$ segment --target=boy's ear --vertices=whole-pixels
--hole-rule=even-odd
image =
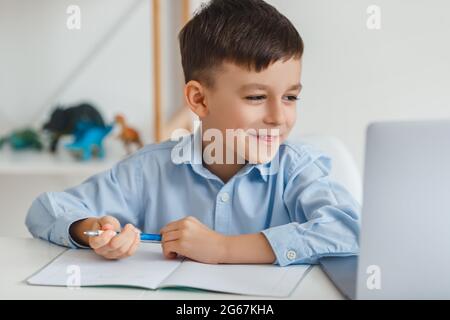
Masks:
[[[197,81],[192,80],[187,83],[184,90],[185,96],[186,101],[189,107],[200,119],[207,116],[209,114],[209,110],[207,104],[205,91],[205,87]]]

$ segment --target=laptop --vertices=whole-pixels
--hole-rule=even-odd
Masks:
[[[359,256],[345,257],[328,257],[321,260],[321,267],[343,294],[350,299],[450,299],[450,120],[445,120],[414,122],[396,122],[374,123],[368,127],[366,141],[366,153],[364,173],[364,196],[361,219],[360,246]]]

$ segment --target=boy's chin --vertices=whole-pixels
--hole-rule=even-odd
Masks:
[[[258,154],[257,152],[251,153],[249,155],[246,159],[249,163],[254,164],[265,164],[270,162],[274,159],[277,154],[278,149],[277,151],[272,152],[269,154]]]

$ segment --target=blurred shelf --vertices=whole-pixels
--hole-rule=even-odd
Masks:
[[[105,159],[94,158],[88,161],[82,161],[78,160],[68,151],[61,147],[56,154],[52,154],[48,151],[37,152],[29,150],[17,151],[13,151],[8,145],[3,147],[0,151],[0,175],[19,175],[92,175],[111,168],[116,163],[126,157],[126,152],[118,142],[112,143],[105,143]],[[61,142],[60,146],[64,145]]]

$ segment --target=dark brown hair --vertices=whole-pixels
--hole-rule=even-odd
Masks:
[[[186,84],[193,79],[209,86],[213,86],[212,72],[221,66],[223,62],[230,62],[257,72],[264,70],[271,64],[282,59],[285,61],[291,58],[301,58],[303,54],[303,42],[298,32],[291,22],[275,8],[262,0],[212,0],[208,3],[203,5],[200,9],[179,33],[179,39],[182,62]]]

